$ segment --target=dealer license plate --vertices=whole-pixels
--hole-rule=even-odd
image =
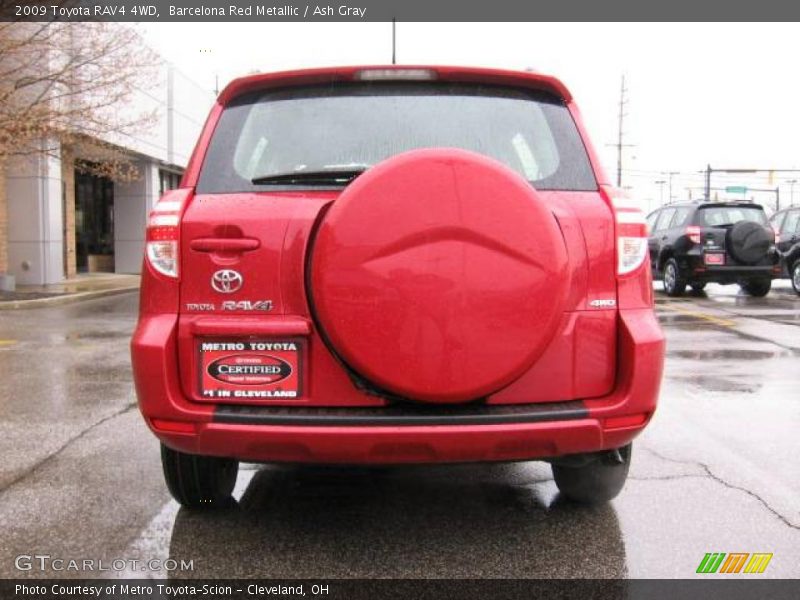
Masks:
[[[301,372],[304,341],[293,338],[280,340],[240,340],[201,339],[197,342],[200,359],[200,393],[203,398],[234,402],[239,401],[299,398],[302,394],[302,381]]]

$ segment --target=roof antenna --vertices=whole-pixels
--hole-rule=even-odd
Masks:
[[[394,17],[392,20],[392,65],[396,65],[396,20]]]

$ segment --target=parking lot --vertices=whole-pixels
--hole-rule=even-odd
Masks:
[[[311,468],[244,465],[239,477],[235,508],[210,514],[189,513],[171,500],[163,483],[157,443],[138,415],[131,379],[127,341],[134,326],[137,298],[133,293],[57,307],[0,312],[0,487],[0,576],[87,576],[87,572],[17,571],[15,556],[41,554],[68,559],[183,559],[193,561],[191,571],[120,572],[129,576],[176,577],[692,577],[706,552],[774,553],[764,577],[795,577],[800,559],[800,469],[797,428],[800,423],[800,300],[786,282],[779,282],[765,299],[740,295],[736,286],[709,285],[705,293],[672,299],[657,292],[657,311],[667,335],[667,362],[659,410],[652,424],[635,444],[631,476],[621,495],[607,507],[585,508],[559,500],[548,466],[544,463],[388,468]]]

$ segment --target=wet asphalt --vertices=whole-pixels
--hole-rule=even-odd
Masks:
[[[312,468],[244,465],[238,478],[235,507],[209,514],[187,512],[170,499],[162,480],[158,446],[138,415],[130,374],[128,340],[135,323],[135,293],[56,307],[0,312],[0,332],[0,577],[36,576],[241,577],[691,577],[706,552],[766,552],[774,555],[763,577],[797,577],[800,556],[800,300],[783,281],[764,299],[741,296],[736,286],[709,286],[706,293],[672,300],[657,292],[657,309],[668,338],[668,359],[658,414],[635,444],[630,478],[621,495],[609,505],[587,509],[561,500],[545,463],[389,468]],[[97,572],[16,570],[15,556],[39,554],[56,558],[100,560],[191,559],[193,570]]]

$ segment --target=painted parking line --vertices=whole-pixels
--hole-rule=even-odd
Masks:
[[[723,327],[730,328],[734,327],[736,324],[734,320],[725,319],[701,312],[692,310],[671,304],[658,304],[656,308],[674,311],[694,318],[707,321]]]
[[[0,347],[4,347],[11,346],[17,343],[17,340],[7,339],[0,339]]]

